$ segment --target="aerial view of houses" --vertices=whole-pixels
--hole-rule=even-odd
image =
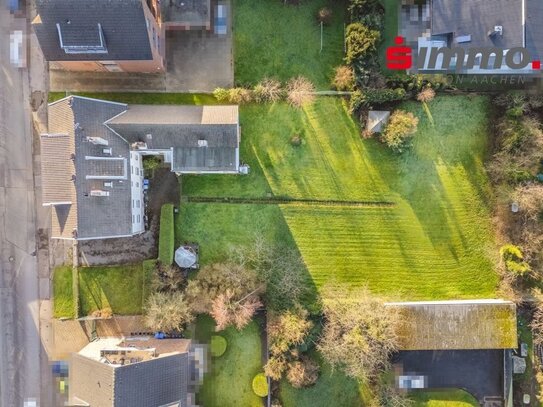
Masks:
[[[0,123],[0,406],[174,407],[358,407],[518,407],[543,405],[543,96],[541,60],[543,56],[543,1],[529,0],[13,0],[1,12],[2,52]]]

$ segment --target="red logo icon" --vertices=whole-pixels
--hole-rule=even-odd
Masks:
[[[386,51],[386,65],[388,69],[395,70],[403,70],[411,68],[413,63],[412,58],[412,49],[409,47],[404,45],[405,42],[403,37],[398,36],[393,40],[397,46],[388,47]]]

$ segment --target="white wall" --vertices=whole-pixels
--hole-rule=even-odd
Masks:
[[[143,232],[145,227],[144,218],[143,180],[143,167],[141,154],[131,151],[130,154],[131,202],[132,214],[132,232],[134,234]]]

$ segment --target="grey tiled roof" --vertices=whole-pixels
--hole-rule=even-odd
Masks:
[[[526,46],[534,59],[543,60],[543,0],[526,0]]]
[[[132,233],[131,214],[130,171],[126,171],[126,180],[105,180],[87,179],[87,175],[105,174],[116,175],[120,174],[119,161],[113,163],[86,159],[87,156],[109,158],[102,152],[106,146],[93,144],[87,141],[87,137],[100,137],[108,141],[108,148],[112,149],[112,156],[129,160],[129,146],[126,142],[103,125],[104,121],[120,113],[126,109],[126,105],[101,101],[78,97],[71,97],[49,105],[49,132],[67,134],[74,138],[75,148],[75,155],[77,210],[77,238],[89,238],[107,236],[128,235]],[[90,196],[90,191],[95,189],[108,190],[110,195],[106,197]],[[113,188],[104,188],[104,181],[113,182]]]
[[[231,147],[219,147],[215,148],[211,147],[206,148],[196,147],[190,148],[176,147],[173,152],[173,157],[172,170],[177,172],[188,171],[207,171],[211,170],[220,171],[237,171],[236,153],[236,149]]]
[[[153,60],[152,54],[143,7],[148,7],[138,0],[37,0],[37,9],[39,16],[33,24],[37,37],[46,60],[51,61],[125,60]],[[105,42],[106,53],[66,53],[61,47],[57,24],[59,24],[65,45],[96,45],[99,33],[97,24],[100,24]]]
[[[522,0],[432,0],[432,35],[453,33],[454,37],[471,35],[471,42],[463,44],[457,44],[453,42],[452,46],[494,46],[504,48],[519,47],[523,46],[522,7]],[[488,32],[496,26],[503,26],[503,36],[488,37]]]
[[[183,353],[158,358],[138,363],[115,367],[86,357],[78,354],[72,355],[70,370],[70,398],[72,402],[77,400],[87,403],[92,407],[157,407],[181,400],[181,407],[187,407],[189,376],[189,353]]]

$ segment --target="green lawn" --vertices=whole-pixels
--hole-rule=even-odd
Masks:
[[[143,289],[145,281],[143,269],[141,264],[133,265],[111,266],[84,267],[79,269],[79,285],[81,316],[90,315],[93,311],[106,308],[111,308],[114,314],[126,315],[141,314],[142,310],[143,293]]]
[[[231,328],[221,331],[220,335],[224,336],[228,342],[226,352],[220,357],[211,359],[210,371],[205,375],[204,382],[197,395],[198,404],[208,407],[218,406],[223,407],[236,407],[240,406],[253,407],[262,407],[262,399],[253,393],[251,385],[253,377],[262,370],[261,357],[261,345],[258,324],[254,321],[241,331]],[[201,315],[196,319],[194,337],[201,343],[209,343],[215,327],[213,320],[208,315]]]
[[[435,391],[413,392],[411,397],[415,402],[415,407],[475,407],[480,405],[475,398],[468,393],[462,390],[449,390],[447,391]]]
[[[400,0],[380,0],[385,10],[384,28],[382,34],[382,41],[379,50],[379,54],[381,66],[381,71],[385,74],[392,74],[399,71],[394,72],[387,69],[385,59],[386,48],[394,45],[394,38],[400,34],[399,25],[399,20]]]
[[[320,377],[315,385],[304,389],[296,389],[291,386],[285,378],[280,382],[280,398],[284,407],[326,407],[330,406],[355,407],[365,405],[364,391],[361,386],[357,381],[346,376],[339,371],[332,371],[330,367],[323,363],[321,367]]]
[[[54,269],[53,286],[53,297],[54,307],[53,314],[54,318],[63,318],[61,317],[72,318],[74,315],[74,307],[72,289],[72,283],[73,279],[71,266],[60,266]]]
[[[482,163],[486,154],[489,101],[484,97],[437,97],[430,105],[435,128],[418,103],[406,102],[402,107],[418,116],[420,121],[412,150],[400,156],[393,154],[375,140],[360,140],[358,128],[339,99],[321,97],[316,104],[301,111],[282,104],[241,107],[242,143],[241,158],[251,165],[251,175],[215,177],[191,176],[183,178],[183,193],[192,196],[265,196],[269,194],[299,198],[380,201],[394,201],[395,207],[379,208],[281,205],[279,213],[276,206],[217,204],[184,204],[177,228],[177,238],[199,240],[202,248],[202,263],[218,259],[225,254],[228,244],[249,241],[256,231],[263,231],[278,240],[290,234],[303,257],[309,272],[318,287],[331,279],[359,286],[367,284],[374,291],[392,298],[429,299],[494,297],[497,278],[487,254],[495,250],[490,220],[489,187]],[[302,147],[292,147],[289,142],[291,134],[300,134],[304,141]],[[285,232],[285,223],[291,233]]]
[[[314,0],[303,0],[298,6],[286,5],[282,1],[233,0],[235,80],[237,84],[253,84],[267,76],[286,81],[295,76],[302,75],[307,77],[320,89],[329,89],[334,67],[341,64],[343,56],[344,6],[343,1]],[[323,28],[323,48],[321,53],[321,33],[320,26],[316,19],[316,13],[323,6],[329,6],[333,12],[333,22]]]
[[[201,105],[215,105],[220,103],[210,94],[188,93],[119,93],[75,92],[69,94],[123,103],[134,104],[178,104]],[[68,96],[65,92],[50,92],[48,98],[50,103]]]

